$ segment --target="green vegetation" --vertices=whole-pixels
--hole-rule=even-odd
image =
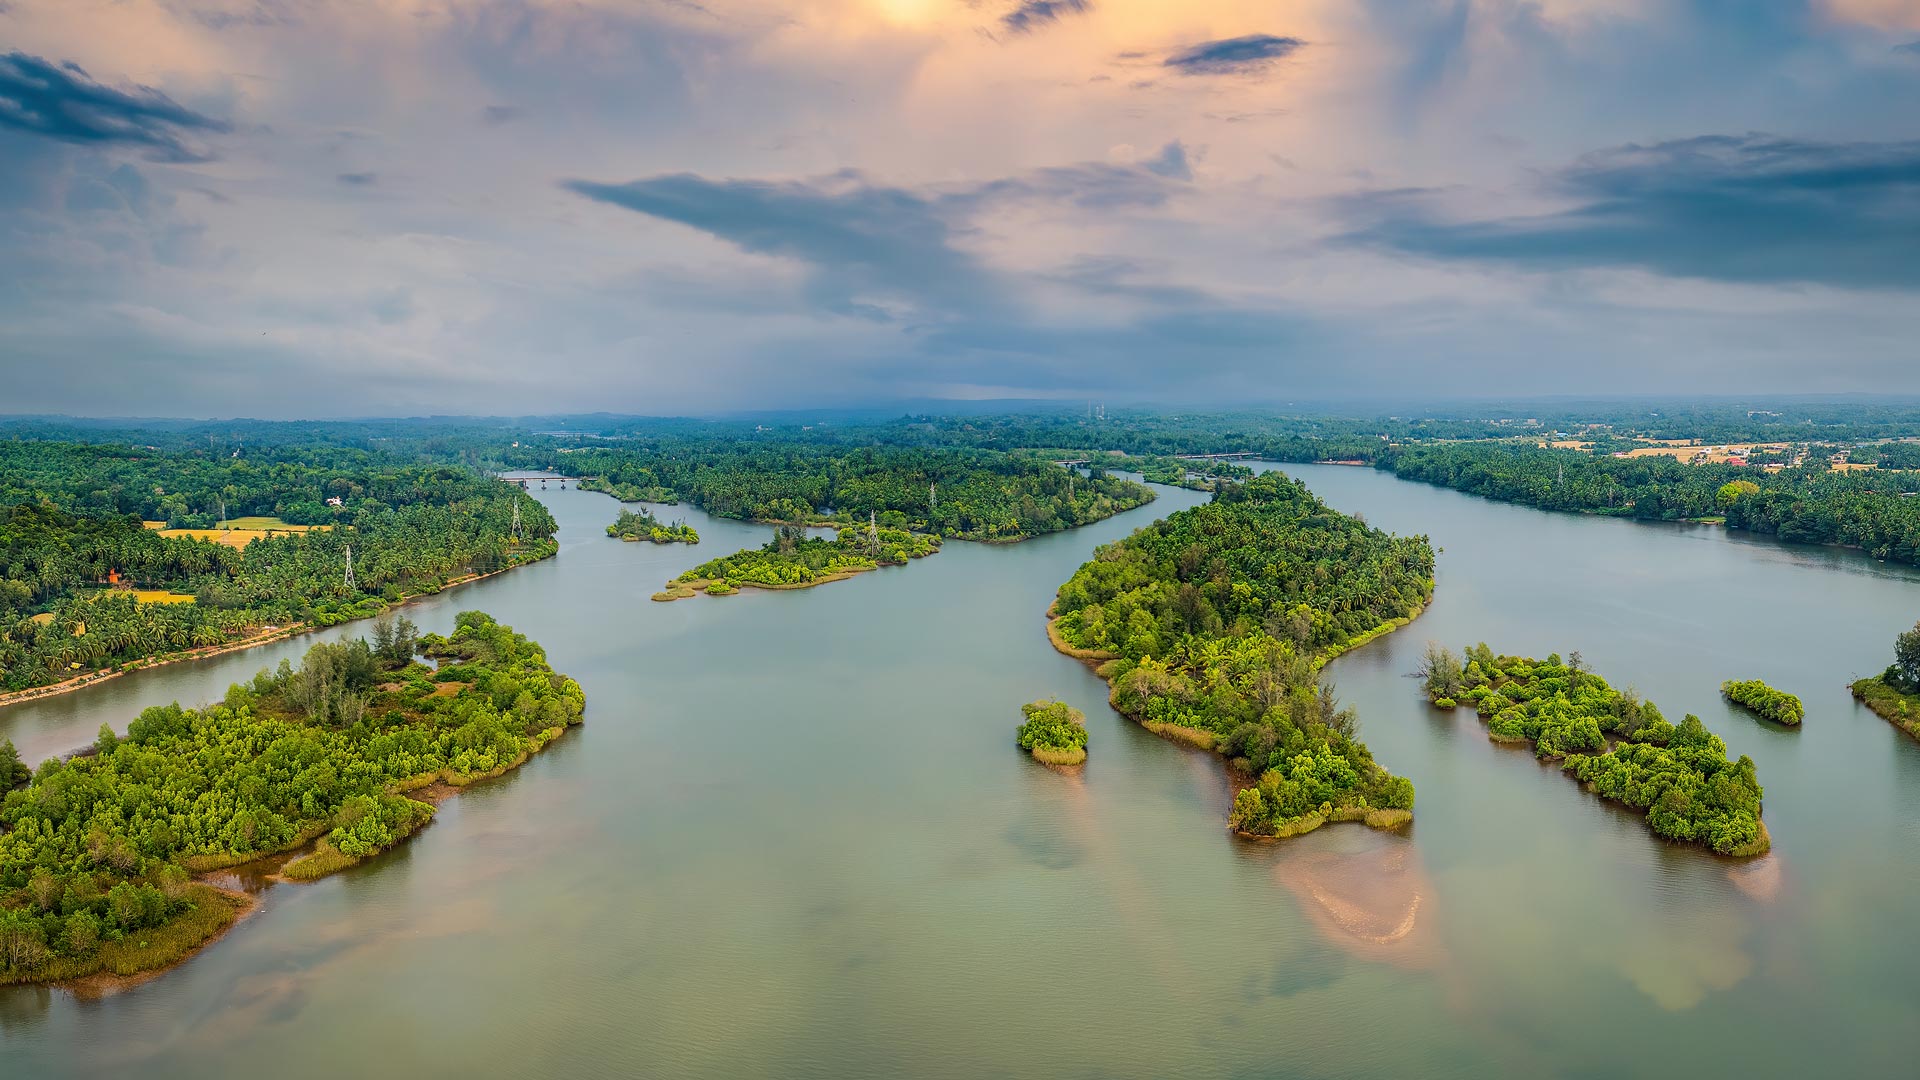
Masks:
[[[1898,635],[1895,642],[1895,660],[1881,675],[1858,680],[1851,685],[1852,694],[1874,712],[1916,738],[1920,738],[1920,622],[1912,628]]]
[[[744,585],[768,588],[796,588],[828,582],[884,565],[901,565],[939,551],[939,538],[887,528],[840,529],[834,540],[809,535],[804,526],[786,524],[775,526],[773,538],[761,548],[744,550],[706,562],[680,575],[657,599],[675,599],[690,595],[699,587],[714,595],[728,595]]]
[[[659,486],[644,487],[631,483],[613,483],[602,477],[589,477],[578,480],[580,490],[607,493],[624,503],[637,503],[676,504],[678,500],[671,491]]]
[[[1693,520],[1722,516],[1727,526],[1792,542],[1859,547],[1878,559],[1920,564],[1920,499],[1907,497],[1920,487],[1911,475],[1886,471],[1833,472],[1823,454],[1811,454],[1810,463],[1769,474],[1751,466],[1682,462],[1666,457],[1615,458],[1607,454],[1539,447],[1530,442],[1485,442],[1397,447],[1380,455],[1377,465],[1400,476],[1498,500],[1548,509],[1656,520]]]
[[[582,717],[584,698],[577,683],[551,670],[540,647],[481,613],[465,612],[451,637],[417,636],[409,622],[382,617],[371,640],[316,644],[297,671],[287,664],[230,688],[224,700],[197,712],[172,705],[145,709],[121,739],[104,726],[92,755],[48,762],[0,803],[0,983],[77,977],[101,969],[123,974],[176,961],[232,919],[217,912],[218,893],[193,883],[189,875],[312,844],[315,850],[285,867],[288,877],[307,878],[349,866],[400,841],[431,817],[433,808],[401,794],[435,780],[457,785],[510,770]],[[445,662],[437,671],[415,660],[416,651]]]
[[[1797,696],[1776,690],[1759,680],[1723,682],[1722,694],[1730,701],[1743,707],[1765,719],[1786,725],[1799,725],[1804,717],[1804,709],[1801,701]]]
[[[1084,723],[1084,714],[1062,702],[1049,700],[1032,702],[1022,706],[1024,721],[1017,730],[1017,741],[1020,748],[1029,752],[1037,761],[1054,766],[1068,766],[1081,764],[1086,760],[1088,736]]]
[[[607,526],[607,535],[627,541],[647,540],[657,544],[678,543],[698,544],[699,540],[698,533],[689,525],[680,521],[665,526],[649,511],[632,512],[622,508],[614,523]]]
[[[700,439],[655,436],[647,448],[612,447],[602,443],[570,448],[566,468],[600,478],[596,487],[621,497],[673,495],[719,517],[770,522],[864,526],[873,515],[887,528],[972,540],[1010,541],[1087,524],[1151,501],[1152,491],[1140,484],[1109,477],[1084,477],[1033,455],[940,448],[854,447],[790,438],[733,437]],[[507,452],[515,465],[544,466],[555,452],[538,444]]]
[[[1230,823],[1242,833],[1275,837],[1307,831],[1328,820],[1365,820],[1385,827],[1408,819],[1413,802],[1413,785],[1379,767],[1355,736],[1356,717],[1318,675],[1324,660],[1418,615],[1432,591],[1433,551],[1425,538],[1397,538],[1330,509],[1295,480],[1269,473],[1242,485],[1226,485],[1205,505],[1174,514],[1115,544],[1104,546],[1058,592],[1050,635],[1065,652],[1104,663],[1114,707],[1156,732],[1222,753],[1238,771],[1259,778],[1236,798]]]
[[[1424,671],[1427,696],[1437,704],[1452,697],[1475,706],[1496,742],[1532,742],[1538,759],[1559,760],[1565,772],[1588,785],[1595,793],[1643,812],[1652,831],[1669,839],[1704,844],[1723,854],[1746,856],[1765,853],[1771,844],[1759,817],[1762,793],[1751,758],[1728,761],[1725,743],[1691,714],[1678,726],[1667,722],[1653,703],[1641,700],[1632,690],[1614,690],[1604,679],[1585,670],[1577,652],[1564,661],[1556,654],[1543,661],[1495,654],[1481,643],[1444,668],[1436,666],[1432,649]]]
[[[342,451],[314,448],[316,459],[339,453],[356,462],[352,469],[320,469],[293,464],[251,465],[246,458],[207,460],[200,456],[45,443],[0,443],[0,483],[12,503],[0,505],[0,691],[23,690],[157,656],[229,644],[264,626],[329,625],[373,614],[409,596],[438,591],[450,581],[550,555],[555,524],[545,508],[513,487],[452,466],[375,466]],[[189,536],[165,536],[141,524],[153,514],[210,526],[223,506],[331,524],[328,529],[263,537],[239,549]],[[132,588],[192,595],[196,603],[139,604]],[[345,584],[347,548],[351,546],[355,585]],[[519,540],[512,529],[516,502],[520,517]],[[196,509],[181,511],[176,496]]]

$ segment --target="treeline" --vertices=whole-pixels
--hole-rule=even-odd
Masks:
[[[1050,632],[1063,649],[1103,664],[1115,708],[1155,731],[1219,752],[1256,781],[1237,795],[1230,822],[1237,830],[1254,835],[1292,835],[1330,820],[1361,819],[1383,826],[1404,820],[1414,801],[1412,784],[1380,767],[1355,735],[1356,717],[1318,676],[1324,659],[1416,615],[1432,593],[1433,551],[1424,537],[1397,538],[1329,508],[1295,480],[1269,473],[1242,485],[1227,485],[1208,504],[1179,512],[1102,549],[1058,590]]]
[[[752,439],[656,440],[649,449],[579,446],[558,462],[569,472],[598,479],[597,488],[656,501],[685,500],[718,517],[773,522],[864,524],[872,514],[885,526],[971,540],[1016,540],[1091,523],[1151,501],[1153,492],[1139,484],[1111,477],[1087,478],[1033,457],[992,452],[933,448],[847,447],[792,440],[766,441]],[[509,453],[516,465],[544,467],[552,463],[553,451],[525,446]]]
[[[366,505],[387,506],[452,503],[471,494],[479,478],[473,470],[449,464],[402,463],[374,452],[320,442],[261,449],[237,447],[225,453],[55,442],[0,441],[0,503],[48,502],[74,514],[98,517],[130,515],[176,528],[209,529],[225,518],[266,515],[297,525],[328,525]],[[342,501],[338,508],[327,505],[334,497]]]
[[[1458,655],[1430,646],[1423,671],[1428,699],[1446,709],[1457,703],[1474,705],[1495,741],[1532,743],[1540,760],[1559,760],[1564,771],[1598,794],[1644,813],[1649,827],[1665,838],[1707,845],[1724,855],[1758,855],[1771,845],[1759,817],[1762,793],[1751,758],[1728,761],[1725,743],[1690,714],[1677,726],[1665,720],[1659,709],[1630,690],[1619,691],[1582,666],[1578,652],[1563,661],[1556,653],[1543,661],[1493,653],[1483,642]]]
[[[1755,468],[1710,463],[1694,465],[1663,457],[1622,458],[1506,442],[1396,447],[1377,463],[1399,476],[1490,498],[1541,508],[1656,520],[1678,520],[1723,515],[1727,526],[1799,543],[1855,546],[1878,558],[1907,563],[1920,562],[1920,480],[1894,471],[1831,472],[1825,462],[1768,473]]]
[[[171,705],[144,710],[121,739],[104,726],[93,753],[64,762],[51,759],[0,803],[0,982],[70,978],[103,968],[125,974],[170,962],[197,943],[167,929],[221,898],[190,875],[313,843],[315,849],[283,869],[291,877],[312,877],[348,865],[396,843],[431,816],[431,808],[402,794],[436,778],[456,785],[509,769],[582,717],[584,699],[578,684],[552,670],[539,646],[480,612],[465,612],[450,637],[416,636],[409,623],[381,619],[373,640],[314,645],[297,671],[288,664],[230,688],[224,700],[198,711]],[[415,661],[416,650],[446,662],[437,670]],[[220,926],[194,923],[201,938]]]

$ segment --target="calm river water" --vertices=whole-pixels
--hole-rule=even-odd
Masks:
[[[1894,634],[1920,616],[1920,576],[1852,555],[1753,542],[1711,527],[1641,525],[1505,507],[1358,468],[1287,466],[1336,507],[1441,546],[1437,600],[1418,622],[1330,667],[1378,759],[1417,784],[1417,823],[1402,837],[1344,824],[1274,847],[1235,842],[1223,828],[1230,793],[1215,760],[1159,740],[1111,713],[1095,676],[1048,647],[1040,618],[1052,592],[1097,545],[1201,497],[1168,489],[1153,506],[1077,532],[999,548],[951,542],[938,557],[814,590],[649,603],[662,581],[695,562],[760,540],[766,531],[675,507],[705,538],[697,549],[618,543],[601,534],[617,504],[578,490],[540,492],[562,524],[560,557],[415,605],[412,618],[444,632],[459,609],[482,608],[531,635],[588,691],[587,724],[515,774],[444,803],[436,823],[398,851],[319,884],[269,888],[257,912],[199,957],[152,983],[97,1002],[39,989],[0,989],[0,1075],[49,1078],[137,1068],[144,1077],[530,1076],[802,1077],[979,1076],[1304,1077],[1910,1074],[1920,946],[1920,746],[1850,701],[1847,679],[1885,665]],[[1758,764],[1775,855],[1744,865],[1665,843],[1526,754],[1490,745],[1473,715],[1429,711],[1408,677],[1427,638],[1539,655],[1576,649],[1614,683],[1635,685],[1674,719],[1691,710]],[[311,640],[126,677],[82,693],[0,710],[0,730],[33,759],[86,742],[103,721],[122,731],[142,703],[204,701]],[[1092,760],[1077,778],[1033,766],[1011,744],[1020,703],[1054,694],[1088,713]],[[1720,681],[1759,676],[1806,699],[1802,730],[1773,729],[1721,705]]]

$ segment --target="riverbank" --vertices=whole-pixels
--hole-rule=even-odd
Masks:
[[[305,623],[296,623],[286,626],[267,625],[259,628],[257,633],[232,642],[167,653],[120,663],[111,668],[85,673],[62,682],[0,694],[0,707],[70,693],[131,673],[189,661],[203,660],[275,643],[303,634],[331,627]],[[392,611],[455,587],[499,575],[556,556],[558,549],[556,545],[553,550],[533,558],[525,559],[486,573],[474,573],[450,579],[433,590],[410,593],[370,614],[330,625],[336,626]]]
[[[1849,685],[1852,695],[1869,709],[1910,736],[1920,739],[1920,695],[1907,694],[1887,684],[1881,675],[1858,680]]]
[[[245,893],[196,881],[185,885],[195,906],[183,916],[168,923],[129,934],[124,940],[103,943],[88,957],[59,960],[33,975],[0,973],[0,985],[48,985],[72,992],[75,996],[89,1001],[114,994],[160,977],[223,937],[237,922],[257,909],[256,901]]]

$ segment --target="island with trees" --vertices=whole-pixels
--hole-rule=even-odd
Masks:
[[[1396,537],[1329,508],[1297,481],[1271,472],[1240,484],[1224,484],[1208,504],[1180,511],[1100,550],[1058,591],[1047,630],[1056,648],[1092,664],[1108,680],[1114,708],[1160,735],[1223,755],[1242,787],[1234,801],[1229,823],[1239,834],[1261,838],[1298,835],[1331,821],[1360,821],[1387,829],[1411,820],[1413,784],[1379,766],[1356,736],[1357,717],[1320,673],[1327,659],[1411,621],[1431,598],[1435,555],[1426,537]]]
[[[607,535],[629,542],[648,541],[658,544],[682,543],[696,544],[700,541],[697,531],[683,521],[666,524],[661,523],[650,511],[635,512],[621,509],[613,523],[607,526]]]
[[[251,901],[197,879],[197,875],[291,852],[278,875],[306,881],[343,869],[395,845],[431,819],[435,798],[514,768],[583,718],[584,697],[577,683],[551,669],[540,646],[479,612],[464,612],[451,636],[417,635],[410,622],[381,617],[370,640],[315,644],[297,670],[287,663],[230,688],[224,699],[196,711],[169,705],[145,709],[121,738],[104,726],[93,748],[68,760],[49,760],[27,777],[0,761],[9,790],[0,804],[0,983],[59,982],[98,974],[124,978],[173,965],[221,933]]]
[[[1804,718],[1803,704],[1797,696],[1774,689],[1761,680],[1730,681],[1723,683],[1721,690],[1727,700],[1764,719],[1787,726],[1798,726]]]
[[[1863,678],[1851,684],[1851,694],[1875,713],[1914,737],[1920,738],[1920,623],[1896,636],[1893,662],[1880,675]]]
[[[772,537],[763,547],[746,549],[700,564],[667,583],[666,588],[651,597],[657,601],[672,601],[704,593],[717,596],[731,595],[744,587],[776,590],[805,588],[840,580],[883,566],[903,565],[909,561],[936,553],[940,547],[939,537],[870,525],[865,529],[841,528],[833,539],[810,535],[806,527],[795,524],[776,524]]]
[[[1728,761],[1725,743],[1690,713],[1679,726],[1666,721],[1657,707],[1630,690],[1617,690],[1585,668],[1577,651],[1564,661],[1556,654],[1540,660],[1497,654],[1482,642],[1459,655],[1430,644],[1422,670],[1428,700],[1444,708],[1470,703],[1487,723],[1489,737],[1498,742],[1531,743],[1538,759],[1553,762],[1596,794],[1642,813],[1653,832],[1671,840],[1701,844],[1728,856],[1757,856],[1770,850],[1769,834],[1760,818],[1762,792],[1750,757]]]
[[[1018,746],[1029,753],[1035,761],[1053,767],[1063,768],[1080,765],[1086,761],[1088,737],[1083,713],[1057,700],[1033,701],[1021,707],[1024,721],[1017,730],[1016,739]]]

